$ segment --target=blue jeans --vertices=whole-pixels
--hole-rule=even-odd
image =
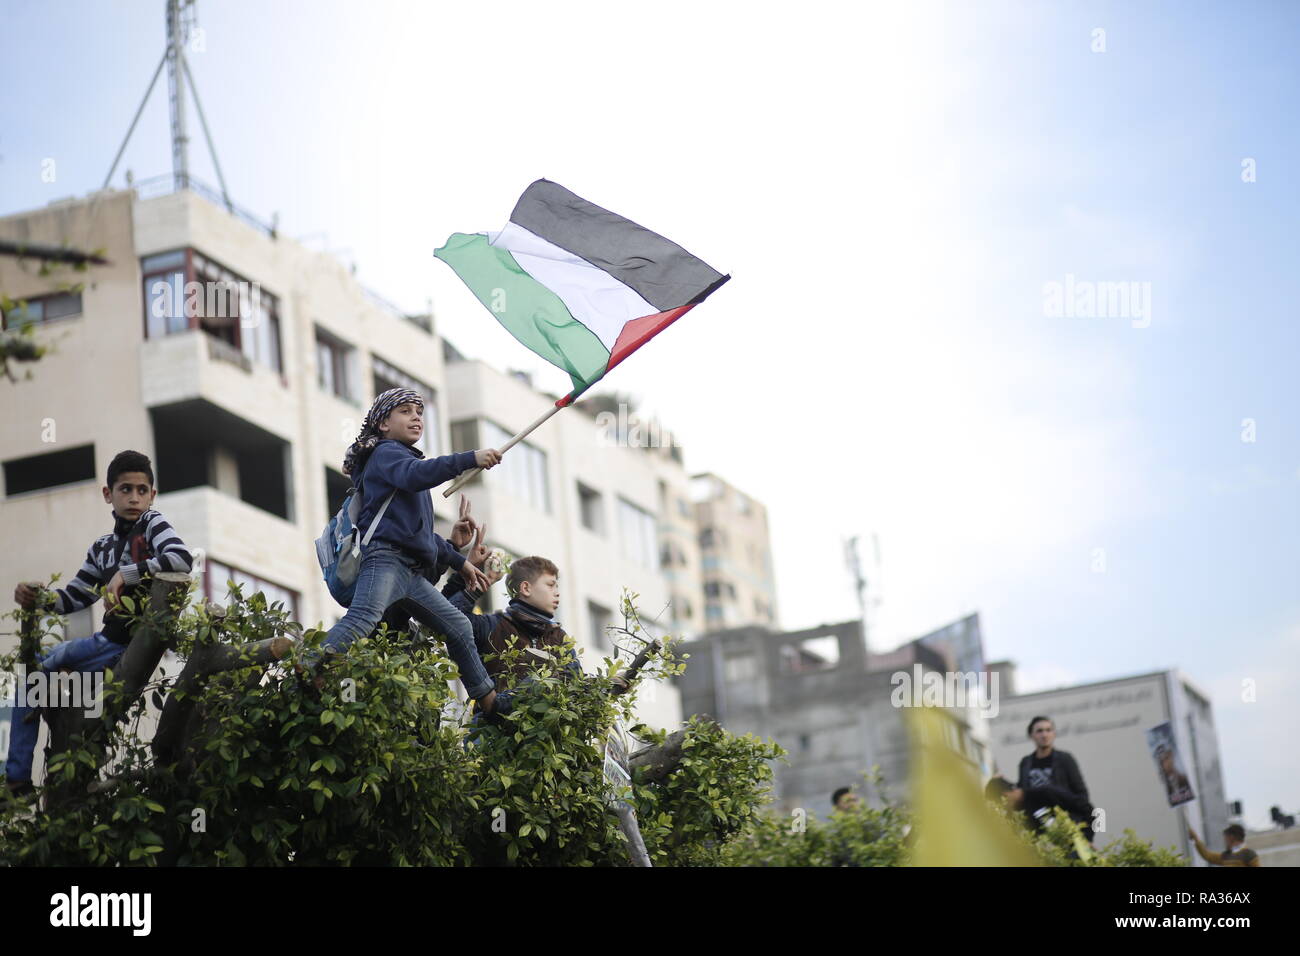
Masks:
[[[39,669],[46,672],[64,671],[89,672],[103,671],[112,667],[119,661],[127,647],[108,640],[100,632],[88,637],[62,642],[40,657]],[[5,767],[5,777],[10,781],[30,781],[34,752],[39,732],[39,720],[35,715],[30,722],[24,719],[36,709],[24,704],[20,696],[11,715],[11,729],[9,749]]]
[[[420,573],[421,565],[416,559],[386,543],[374,542],[365,549],[357,579],[354,596],[347,613],[328,632],[323,645],[326,653],[343,653],[356,640],[369,634],[381,620],[386,610],[395,603],[404,599],[418,621],[444,637],[449,654],[459,669],[461,680],[469,696],[477,700],[493,689],[494,683],[487,673],[475,645],[469,621]]]

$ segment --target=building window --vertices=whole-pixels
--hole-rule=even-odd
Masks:
[[[659,568],[659,552],[657,542],[657,528],[654,516],[644,509],[620,497],[618,504],[623,556],[650,570]]]
[[[725,581],[710,581],[705,583],[704,589],[707,597],[716,598],[725,598],[736,599],[736,590],[733,582]]]
[[[355,358],[355,348],[317,327],[316,332],[317,377],[319,387],[324,391],[352,403],[356,398],[353,370]]]
[[[428,457],[436,457],[442,454],[440,439],[440,422],[435,390],[425,383],[410,376],[376,356],[372,355],[372,384],[375,397],[392,388],[409,388],[420,394],[424,400],[423,427],[420,440],[415,445]]]
[[[263,594],[269,607],[280,601],[292,620],[297,620],[299,600],[297,592],[247,573],[237,568],[213,559],[209,556],[205,561],[203,583],[204,597],[218,604],[228,598],[230,585],[239,585],[245,601],[258,591]]]
[[[96,479],[93,443],[74,448],[5,461],[3,467],[6,497]]]
[[[146,337],[153,338],[198,328],[223,341],[252,361],[279,373],[283,371],[281,349],[279,303],[277,297],[263,290],[260,286],[193,249],[180,249],[144,257],[141,261]]]
[[[717,528],[705,528],[700,532],[699,539],[701,548],[706,549],[712,549],[725,550],[727,543],[727,537],[724,530]]]
[[[839,639],[835,634],[809,638],[796,643],[784,645],[780,650],[780,656],[782,671],[787,674],[795,674],[810,673],[832,669],[838,665],[840,653]]]
[[[451,444],[453,453],[476,450],[483,446],[478,441],[478,422],[473,419],[452,423],[450,427]],[[472,482],[480,481],[477,476]]]
[[[4,312],[2,327],[8,329],[18,329],[29,323],[38,325],[63,318],[78,316],[82,313],[82,292],[62,292],[18,301],[13,308]]]
[[[582,526],[602,536],[605,532],[603,495],[578,481],[577,488]]]
[[[613,642],[610,635],[606,629],[612,624],[612,614],[610,610],[594,602],[589,601],[587,605],[589,625],[593,647],[605,652],[613,650]]]
[[[324,469],[326,500],[326,521],[337,513],[352,486],[350,480],[340,472],[327,466]]]
[[[738,654],[730,654],[724,657],[724,680],[728,683],[732,683],[757,679],[759,675],[757,658],[751,651]]]
[[[241,287],[240,310],[241,317],[240,332],[241,352],[251,360],[278,373],[283,373],[281,349],[279,305],[276,297],[262,290],[256,285]]]
[[[145,308],[146,338],[153,338],[185,331],[192,327],[190,318],[186,316],[185,303],[186,296],[185,285],[190,274],[189,250],[178,250],[143,258],[141,262]]]
[[[487,481],[500,486],[542,512],[549,513],[550,509],[547,458],[545,452],[527,442],[519,442],[504,454],[501,462],[487,473]],[[481,422],[484,446],[499,449],[510,440],[513,436],[489,420]]]
[[[688,519],[692,517],[692,510],[690,505],[685,498],[677,498],[677,509],[680,517]]]

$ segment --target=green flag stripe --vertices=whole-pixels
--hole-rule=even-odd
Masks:
[[[565,371],[571,376],[575,388],[586,388],[601,377],[607,369],[610,353],[597,336],[575,318],[558,296],[527,273],[507,250],[490,245],[485,235],[456,233],[434,255],[449,265],[482,303],[514,337],[540,357]]]

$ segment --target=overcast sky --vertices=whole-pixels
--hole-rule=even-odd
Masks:
[[[680,435],[691,470],[715,470],[769,507],[783,625],[794,628],[857,616],[841,539],[877,534],[883,565],[871,568],[874,648],[883,649],[978,610],[989,657],[1017,660],[1022,691],[1178,667],[1213,696],[1230,797],[1246,800],[1248,823],[1265,824],[1269,804],[1300,805],[1300,761],[1277,745],[1300,734],[1300,431],[1296,371],[1297,76],[1300,8],[1284,3],[762,5],[710,3],[227,3],[199,3],[202,44],[189,57],[227,181],[237,203],[357,265],[359,279],[412,312],[432,298],[440,331],[471,357],[535,371],[539,385],[566,391],[566,379],[517,345],[431,253],[451,232],[498,230],[527,183],[544,176],[678,241],[734,280],[609,377],[601,389],[629,391]],[[163,49],[163,2],[0,2],[7,53],[0,63],[0,212],[14,212],[99,187]],[[1136,282],[1137,298],[1122,316],[1053,316],[1049,283]],[[155,93],[122,163],[140,179],[170,171],[165,84]],[[196,121],[191,159],[198,176],[216,183]],[[57,161],[54,184],[40,178],[46,158]],[[1256,681],[1256,701],[1243,702],[1242,680]]]

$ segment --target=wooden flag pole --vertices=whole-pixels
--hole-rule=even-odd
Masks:
[[[575,391],[561,399],[529,425],[515,435],[504,445],[499,450],[504,455],[512,447],[540,426],[562,408],[572,403],[579,392]],[[444,498],[448,498],[485,469],[476,467],[461,474],[448,488],[443,494]]]

